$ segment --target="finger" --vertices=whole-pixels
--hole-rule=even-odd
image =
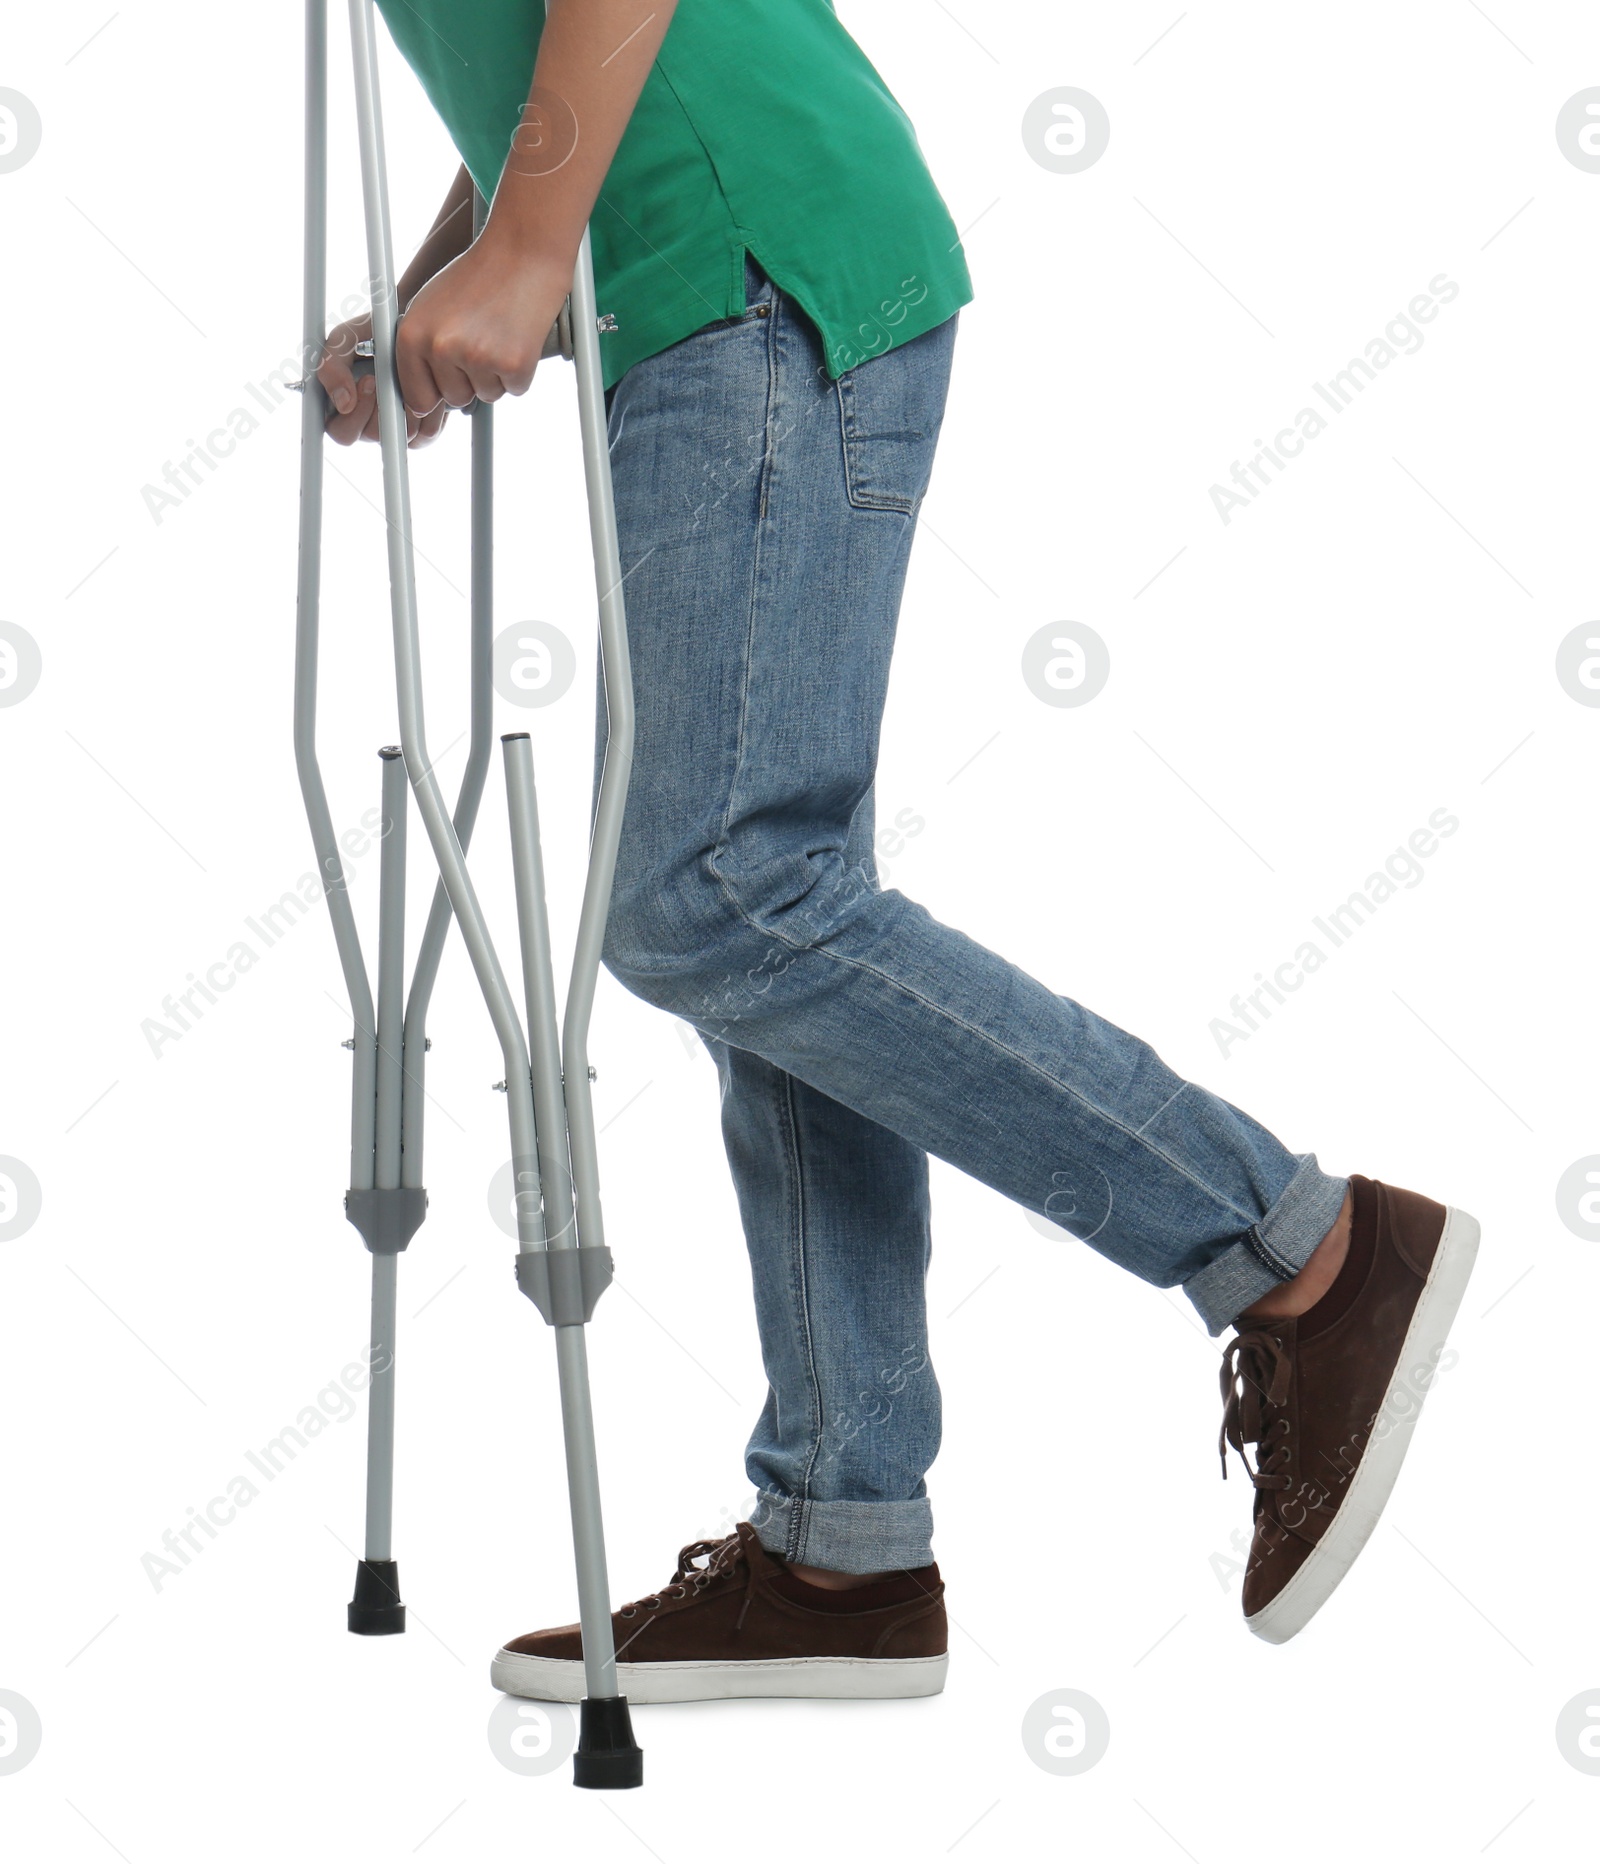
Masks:
[[[449,412],[448,407],[442,403],[424,415],[418,416],[408,409],[405,414],[408,447],[414,447],[425,445],[435,438],[443,426]]]
[[[461,387],[466,393],[466,401],[453,401],[453,405],[462,408],[472,401],[499,401],[505,391],[505,381],[499,371],[482,362],[461,362]]]
[[[525,394],[531,386],[539,359],[538,350],[534,349],[526,358],[510,368],[503,365],[500,372],[504,393],[514,396]]]
[[[447,406],[442,405],[415,422],[414,436],[409,443],[414,449],[430,445],[443,429],[450,411]]]
[[[330,333],[316,375],[336,412],[349,415],[355,408],[356,379],[354,364],[357,343],[361,340],[361,332],[348,322]]]
[[[356,382],[348,357],[326,352],[316,371],[316,377],[328,398],[333,412],[339,415],[348,415],[354,410]]]
[[[427,358],[428,341],[420,329],[408,331],[407,321],[403,316],[398,327],[396,346],[396,368],[404,404],[409,413],[421,417],[437,407],[444,399]]]
[[[444,404],[449,407],[464,408],[474,399],[476,392],[473,379],[461,364],[436,353],[430,360],[432,376],[438,387]]]
[[[444,419],[449,413],[449,407],[441,403],[435,408],[429,408],[426,414],[413,414],[409,407],[405,412],[405,436],[409,448],[427,444],[444,425]]]
[[[495,401],[506,395],[516,396],[526,393],[532,383],[539,358],[537,347],[516,345],[502,348],[494,367],[465,365],[477,397],[485,401]]]
[[[379,439],[379,423],[376,384],[372,377],[362,377],[357,382],[356,409],[346,418],[346,425],[353,439],[365,442]]]
[[[326,430],[329,436],[341,445],[350,445],[361,439],[376,437],[376,397],[374,379],[369,376],[356,381],[350,398],[352,405],[349,412],[331,414]]]
[[[474,398],[487,403],[498,401],[508,392],[515,392],[509,388],[507,379],[501,372],[480,367],[468,366],[467,378]]]

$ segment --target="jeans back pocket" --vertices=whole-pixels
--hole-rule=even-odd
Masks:
[[[902,345],[847,370],[837,380],[846,488],[850,504],[859,508],[913,514],[927,489],[946,400],[957,318],[953,316],[944,323]]]

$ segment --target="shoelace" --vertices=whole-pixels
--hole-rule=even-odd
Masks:
[[[1257,1490],[1286,1490],[1292,1487],[1292,1478],[1285,1470],[1291,1453],[1286,1440],[1267,1452],[1267,1440],[1279,1430],[1286,1439],[1289,1427],[1285,1416],[1268,1419],[1267,1412],[1280,1410],[1287,1400],[1292,1370],[1291,1358],[1274,1333],[1252,1328],[1235,1336],[1223,1354],[1219,1379],[1225,1409],[1218,1445],[1224,1480],[1228,1474],[1227,1449],[1231,1443]],[[1256,1465],[1252,1467],[1244,1447],[1247,1442],[1257,1445]]]
[[[745,1594],[734,1630],[741,1629],[754,1592],[756,1576],[754,1565],[745,1556],[739,1536],[736,1532],[721,1539],[699,1539],[680,1549],[673,1579],[659,1591],[620,1607],[618,1615],[627,1619],[658,1608],[665,1597],[687,1597],[691,1588],[698,1594],[719,1578],[734,1575],[742,1565],[746,1573]]]

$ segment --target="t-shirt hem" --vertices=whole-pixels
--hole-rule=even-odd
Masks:
[[[726,316],[737,317],[747,308],[742,279],[745,252],[749,251],[777,287],[801,309],[818,333],[824,353],[824,364],[829,381],[836,381],[851,368],[887,354],[944,323],[974,298],[972,289],[931,292],[895,328],[889,341],[865,355],[853,355],[842,335],[832,335],[806,300],[805,293],[788,284],[748,247],[736,247],[738,286]],[[639,333],[630,344],[621,342],[625,332],[601,333],[603,385],[609,391],[630,368],[717,324],[722,319],[698,317],[693,321],[681,318],[659,320],[653,332]]]

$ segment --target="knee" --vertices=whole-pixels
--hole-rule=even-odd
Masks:
[[[710,878],[684,874],[669,878],[657,872],[644,879],[615,887],[601,956],[606,969],[632,993],[656,1005],[693,1018],[718,981],[740,963],[738,947],[744,929],[739,915]]]
[[[730,1038],[737,1027],[747,1032],[770,1004],[778,985],[799,955],[793,943],[766,933],[743,900],[701,863],[691,872],[619,886],[614,895],[601,957],[608,971],[635,996],[684,1017],[705,1032]]]

